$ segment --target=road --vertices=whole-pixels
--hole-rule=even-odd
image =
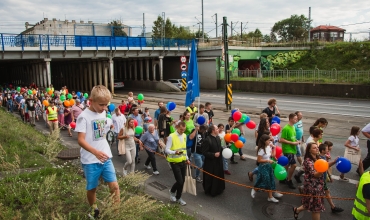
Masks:
[[[270,219],[293,219],[292,206],[300,206],[300,197],[295,195],[285,195],[278,204],[267,202],[267,193],[259,192],[253,200],[250,195],[250,188],[254,184],[248,180],[247,172],[252,171],[255,166],[256,153],[254,149],[254,131],[246,128],[245,137],[247,141],[242,150],[248,158],[246,161],[239,160],[239,156],[235,156],[238,164],[229,164],[230,176],[225,175],[225,179],[242,184],[241,186],[227,182],[224,193],[215,197],[205,196],[201,183],[197,183],[197,197],[185,193],[182,198],[188,203],[183,209],[189,214],[193,215],[198,219],[255,219],[259,220]],[[350,124],[344,121],[360,123],[361,127],[364,123],[365,111],[357,109],[356,114],[364,116],[354,117],[330,114],[334,108],[343,115],[347,112],[339,107],[350,100],[310,97],[292,96],[274,96],[278,101],[279,108],[287,112],[296,111],[292,102],[302,100],[307,104],[298,105],[303,109],[310,110],[322,105],[322,111],[328,111],[329,114],[323,114],[318,111],[309,113],[303,110],[305,136],[307,137],[309,127],[317,117],[324,117],[329,118],[329,125],[325,130],[324,140],[330,140],[335,144],[331,157],[342,156],[344,152],[344,143],[349,135]],[[169,202],[168,190],[174,182],[173,174],[165,160],[157,156],[157,164],[160,174],[151,176],[146,183],[146,192],[165,203]],[[234,95],[234,101],[244,100],[238,107],[255,113],[249,115],[253,121],[258,122],[258,115],[253,114],[260,112],[271,95],[263,94],[238,93]],[[152,115],[157,107],[155,100],[177,101],[177,108],[172,112],[172,116],[176,118],[185,110],[181,104],[185,96],[171,93],[161,93],[145,91],[145,102],[143,107],[149,107]],[[357,166],[353,166],[350,172],[345,176],[350,178],[350,182],[335,181],[328,184],[333,196],[345,198],[354,198],[356,191],[355,185],[360,177],[354,172]],[[351,212],[353,201],[339,200],[333,200],[337,206],[342,207],[345,211],[339,214],[332,214],[329,205],[325,200],[326,211],[321,215],[321,219],[330,219],[334,218],[347,219],[352,219]],[[202,102],[209,101],[216,106],[222,106],[221,92],[214,92],[210,93],[202,93]],[[118,173],[122,174],[123,165],[126,157],[118,157],[116,148],[112,147],[114,165]],[[66,131],[61,131],[61,139],[67,147],[79,147],[76,140],[76,135],[69,137]],[[215,110],[215,118],[213,122],[226,124],[229,114],[220,110]],[[140,152],[141,163],[136,164],[136,169],[151,174],[152,172],[144,168],[143,164],[147,156],[145,152]],[[276,186],[279,191],[298,194],[298,190],[291,190],[286,185],[282,185],[277,182]],[[354,105],[361,106],[365,109],[370,108],[368,102],[359,100],[351,100]],[[365,139],[360,140],[363,158],[366,154]],[[310,213],[304,211],[298,219],[311,219]],[[36,129],[46,130],[43,122],[38,122]],[[118,106],[122,97],[117,97],[111,101]],[[338,179],[339,172],[333,167],[334,178]],[[282,118],[281,125],[283,126],[287,123],[287,119]],[[124,90],[121,94],[128,94]]]

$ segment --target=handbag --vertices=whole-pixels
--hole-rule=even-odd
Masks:
[[[119,139],[118,146],[118,154],[123,155],[126,153],[125,150],[126,149],[125,146],[125,140],[123,139]],[[125,131],[124,129],[124,134],[122,135],[125,135]]]
[[[186,173],[185,180],[183,188],[183,193],[188,193],[195,196],[197,195],[196,192],[196,180],[192,178],[190,165],[187,165],[187,169]]]
[[[355,150],[351,148],[346,147],[345,150],[344,157],[348,159],[351,163],[352,164],[358,165],[361,158],[361,149],[358,151]]]
[[[159,153],[163,153],[165,149],[166,145],[165,146],[164,139],[162,138],[160,138],[158,142],[159,146],[158,144],[157,151]]]

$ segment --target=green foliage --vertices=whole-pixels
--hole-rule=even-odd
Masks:
[[[270,65],[265,64],[263,69],[267,70],[278,69],[283,69],[287,68],[288,65],[293,64],[299,61],[307,52],[308,51],[291,51],[289,52],[281,53],[277,53],[277,54],[273,56],[271,55],[267,56],[267,61],[272,64]]]
[[[330,70],[334,68],[338,70],[351,70],[353,67],[357,70],[370,70],[370,42],[357,42],[353,43],[343,42],[335,42],[337,43],[325,45],[322,49],[318,49],[314,46],[303,56],[302,56],[300,60],[295,63],[288,64],[285,68],[292,69],[297,69],[301,68],[306,69],[312,69],[317,68],[326,70]]]
[[[115,20],[111,22],[111,26],[113,27],[113,36],[127,36],[127,34],[123,31],[124,27],[120,21]]]
[[[275,23],[271,30],[272,32],[276,34],[284,41],[301,40],[307,38],[308,36],[309,20],[303,15],[297,16],[299,15],[291,15],[291,17],[286,19],[284,19]]]
[[[158,19],[153,22],[152,30],[153,34],[153,37],[158,38],[164,37],[167,38],[172,38],[187,39],[191,39],[195,38],[195,34],[190,32],[189,30],[182,26],[177,27],[174,23],[173,25],[171,21],[168,17],[165,22],[163,20],[161,16],[159,16],[156,18]],[[163,37],[163,32],[162,28],[164,24],[164,35]]]

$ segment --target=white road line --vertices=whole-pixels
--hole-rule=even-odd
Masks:
[[[253,160],[257,160],[257,157],[256,156],[246,155],[248,154],[243,154],[244,156],[248,158]],[[359,181],[351,179],[349,179],[349,183],[354,184],[358,184]],[[334,175],[330,176],[334,179],[339,181],[339,179],[340,177],[336,175]],[[296,171],[299,171],[300,169],[300,167],[296,167]],[[239,154],[235,154],[233,155],[237,155]]]

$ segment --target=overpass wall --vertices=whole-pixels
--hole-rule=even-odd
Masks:
[[[301,83],[274,82],[267,82],[245,81],[229,81],[232,85],[233,90],[237,90],[249,92],[267,93],[288,94],[297,95],[320,96],[336,97],[347,98],[355,98],[370,99],[370,86],[366,85],[340,84],[323,84]],[[217,89],[223,89],[225,84],[225,80],[217,80]]]

